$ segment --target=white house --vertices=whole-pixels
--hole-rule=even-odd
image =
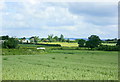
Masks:
[[[30,43],[30,40],[24,39],[26,40],[19,40],[19,42],[26,43]]]

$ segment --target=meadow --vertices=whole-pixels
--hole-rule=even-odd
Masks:
[[[4,55],[2,56],[3,64],[2,66],[3,74],[2,76],[3,80],[118,80],[118,52],[114,51],[100,51],[82,50],[53,50],[41,51],[42,50],[34,51],[33,49],[33,52],[37,52],[33,54],[31,50],[31,56],[30,54],[26,55],[20,55],[18,54],[20,51],[14,55],[9,55],[10,52],[15,52],[17,50],[13,51],[15,49],[10,49],[12,50],[9,52],[7,52],[3,50],[4,53],[8,53],[8,55]],[[25,50],[29,50],[31,49],[27,49]],[[33,47],[32,45],[31,47]],[[23,51],[25,51],[24,49]],[[23,53],[22,51],[21,53]]]

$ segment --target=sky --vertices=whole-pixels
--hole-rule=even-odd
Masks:
[[[26,0],[20,2],[16,1],[4,1],[1,3],[0,4],[0,13],[2,13],[0,21],[0,27],[2,27],[0,34],[1,35],[6,35],[20,37],[25,37],[38,36],[41,38],[46,37],[51,34],[59,36],[62,34],[67,38],[86,38],[90,36],[91,35],[97,35],[101,38],[117,38],[118,36],[118,2],[86,2],[68,2],[70,1],[62,2],[49,2],[51,1],[46,2],[42,2],[38,0],[33,0],[25,1]]]

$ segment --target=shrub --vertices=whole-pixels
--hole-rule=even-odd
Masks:
[[[117,46],[111,46],[105,45],[101,45],[95,49],[99,50],[110,51],[118,51],[119,49],[119,47]]]
[[[3,48],[18,48],[18,45],[19,41],[17,39],[13,38],[9,38],[9,39],[4,41],[2,45]]]
[[[51,58],[54,59],[55,59],[55,57]]]

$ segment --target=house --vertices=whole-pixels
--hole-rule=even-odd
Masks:
[[[19,40],[19,42],[24,43],[30,43],[30,40],[28,39],[21,39],[23,40]]]
[[[30,40],[25,40],[27,39],[23,40],[22,39],[22,43],[30,43]]]

